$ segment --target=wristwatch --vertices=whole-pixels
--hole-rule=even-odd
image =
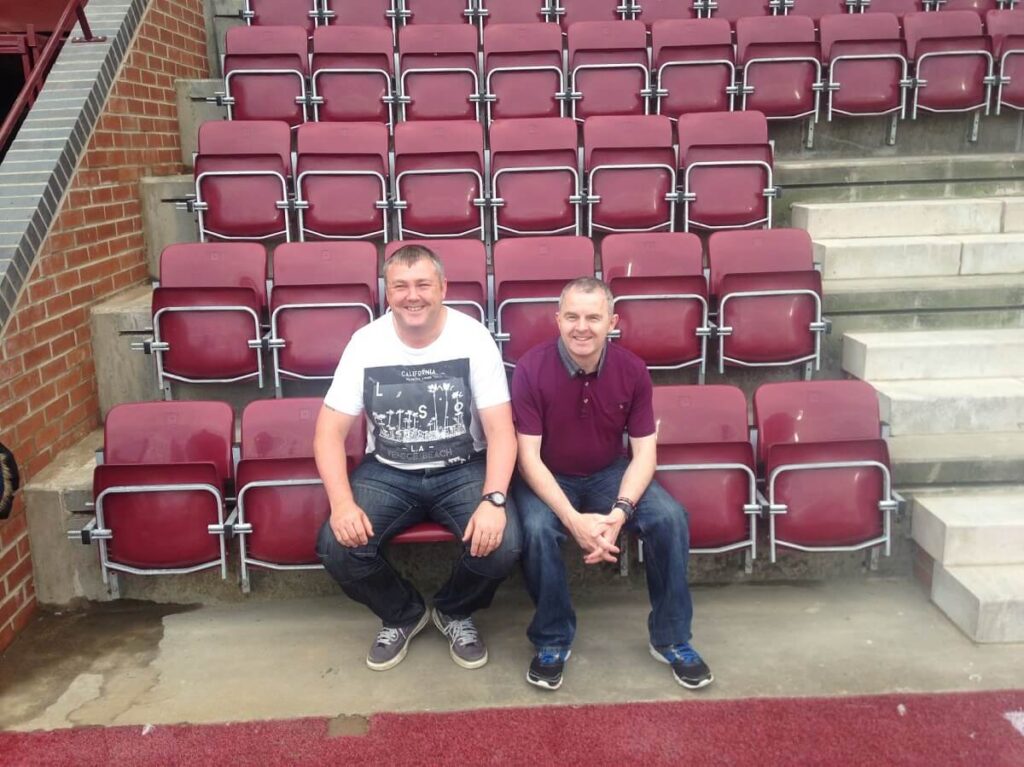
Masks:
[[[486,501],[499,508],[504,508],[506,505],[507,499],[505,494],[499,491],[495,491],[493,492],[487,493],[482,496],[481,501]]]

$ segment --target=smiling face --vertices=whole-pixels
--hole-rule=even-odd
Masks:
[[[408,265],[398,262],[388,265],[385,274],[385,283],[387,300],[393,314],[396,330],[402,341],[412,346],[422,346],[434,341],[443,329],[446,309],[442,303],[446,294],[447,282],[441,276],[429,258],[421,258]]]
[[[577,288],[571,288],[564,294],[556,317],[561,338],[570,355],[579,366],[589,372],[596,370],[609,333],[617,324],[618,316],[613,314],[604,290],[599,288],[588,292]]]

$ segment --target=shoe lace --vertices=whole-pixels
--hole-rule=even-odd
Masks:
[[[449,636],[452,643],[461,646],[465,646],[479,642],[479,635],[472,618],[467,617],[463,619],[449,619],[445,626],[444,633]]]
[[[563,651],[543,650],[538,653],[538,656],[542,665],[553,665],[564,660],[565,653]]]
[[[396,628],[382,627],[377,636],[376,640],[376,644],[385,646],[393,644],[399,641],[400,635],[399,629]]]
[[[672,661],[679,660],[688,665],[698,664],[702,661],[701,657],[697,651],[692,648],[688,642],[668,648],[666,653]]]

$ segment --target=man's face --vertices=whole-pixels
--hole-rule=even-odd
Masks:
[[[584,292],[579,290],[570,290],[565,296],[559,311],[556,316],[562,341],[572,356],[579,362],[596,362],[600,357],[607,339],[608,334],[615,326],[619,317],[613,314],[603,291]]]
[[[409,266],[393,263],[387,270],[385,276],[386,297],[399,329],[418,334],[428,333],[436,329],[442,320],[443,304],[447,286],[446,281],[441,280],[432,262],[426,258],[421,258]]]

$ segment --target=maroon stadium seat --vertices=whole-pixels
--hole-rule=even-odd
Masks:
[[[233,520],[225,517],[224,500],[232,472],[231,452],[235,419],[231,407],[225,403],[194,401],[129,403],[114,406],[105,419],[103,457],[94,470],[93,488],[96,516],[83,530],[68,534],[84,543],[99,542],[102,576],[114,597],[118,596],[117,572],[150,575],[189,573],[220,566],[222,579],[226,577],[225,533]]]
[[[602,231],[612,232],[673,230],[674,226],[674,209],[676,178],[671,122],[666,116],[653,115],[649,116],[605,116],[589,118],[584,124],[584,166],[587,177],[589,219],[587,232]]]
[[[549,0],[549,17],[559,22],[564,32],[568,32],[572,25],[579,22],[600,21],[613,21],[632,18],[632,8],[628,0]]]
[[[719,371],[723,373],[726,365],[746,367],[783,366],[805,364],[807,373],[820,368],[820,338],[827,328],[821,313],[821,273],[814,268],[812,242],[806,231],[798,229],[744,230],[713,233],[709,239],[710,289],[712,300],[718,311]]]
[[[996,115],[1000,113],[1003,106],[1018,110],[1024,110],[1024,12],[1020,10],[990,11],[986,16],[986,25],[992,41],[992,48],[998,68],[999,82],[995,104]]]
[[[308,120],[306,82],[309,74],[306,31],[299,27],[260,27],[238,26],[227,30],[224,59],[225,93],[221,101],[227,105],[228,118],[232,120],[281,120],[294,127]]]
[[[646,31],[643,23],[634,21],[612,22],[578,22],[570,27],[568,35],[568,65],[569,87],[572,106],[571,116],[579,120],[596,115],[642,115],[648,113],[651,94],[649,60],[646,45]]]
[[[591,240],[582,237],[565,236],[504,239],[494,244],[494,281],[496,330],[495,337],[501,347],[503,360],[511,368],[523,354],[536,345],[559,336],[555,316],[561,291],[567,282],[579,276],[594,276],[594,249]]]
[[[317,0],[245,0],[242,15],[248,25],[255,26],[295,26],[303,28],[307,35],[311,35],[320,16]]]
[[[718,18],[726,20],[734,27],[738,19],[742,18],[772,15],[771,0],[694,0],[694,4],[704,17]]]
[[[847,14],[859,12],[860,4],[859,0],[781,0],[788,16],[805,16],[811,18],[818,28],[821,18],[826,15],[839,14]]]
[[[399,73],[399,101],[402,120],[455,120],[480,119],[481,94],[477,52],[477,30],[469,25],[427,24],[401,28],[398,37]]]
[[[411,237],[447,237],[484,236],[485,209],[488,203],[485,194],[483,129],[479,122],[472,121],[414,121],[397,124],[395,132],[395,182],[396,239]]]
[[[898,508],[892,492],[887,446],[881,438],[877,395],[869,383],[851,380],[847,381],[815,381],[763,384],[754,394],[754,408],[759,462],[763,467],[769,504],[770,544],[774,563],[778,546],[805,551],[850,551],[882,546],[887,556],[891,548],[891,513]]]
[[[270,299],[270,338],[268,344],[274,355],[276,392],[281,397],[282,379],[313,380],[331,380],[343,350],[354,332],[374,319],[379,305],[377,274],[377,255],[375,245],[367,242],[321,242],[317,243],[291,243],[278,246],[274,253],[274,276]]]
[[[291,133],[287,123],[278,121],[214,121],[206,121],[200,126],[194,167],[195,199],[191,206],[197,211],[200,239],[255,240],[280,238],[291,239],[289,188],[291,176]]]
[[[679,21],[657,21],[652,28],[653,67],[657,74],[656,112],[676,119],[682,114],[698,112],[729,111],[734,108],[735,84],[735,65],[731,27],[726,20],[704,19]]]
[[[396,12],[395,3],[390,0],[322,0],[325,5],[325,16],[330,24],[342,27],[381,27],[393,31],[395,24]]]
[[[761,227],[771,227],[771,201],[778,193],[773,184],[773,158],[768,139],[766,117],[757,111],[689,114],[681,116],[678,122],[680,182],[683,189],[682,199],[684,229],[698,228],[709,230]]]
[[[903,20],[906,15],[924,10],[921,0],[861,0],[861,8],[863,13],[890,13],[896,16],[902,25]]]
[[[653,25],[657,22],[665,20],[687,20],[699,18],[697,12],[690,0],[643,0],[640,4],[640,11],[634,18],[644,23],[649,32],[653,32]]]
[[[266,254],[262,245],[253,243],[193,243],[167,246],[161,254],[159,270],[160,283],[154,290],[152,299],[153,339],[135,346],[156,356],[157,382],[167,400],[171,398],[170,381],[198,383],[257,381],[262,387],[261,326],[266,310]]]
[[[313,34],[311,90],[313,97],[315,119],[322,121],[378,121],[393,126],[394,81],[393,44],[391,32],[384,28],[340,26],[334,25],[317,29]]]
[[[444,266],[447,283],[447,291],[444,303],[489,326],[491,322],[491,312],[489,308],[487,281],[487,255],[482,241],[470,239],[445,239],[441,240],[406,240],[389,243],[385,249],[385,259],[389,257],[399,248],[406,245],[419,245],[426,246],[435,253]]]
[[[472,0],[395,0],[401,2],[403,9],[401,16],[404,24],[409,25],[447,25],[473,23],[476,17],[475,8]]]
[[[845,115],[875,116],[890,114],[900,117],[905,116],[906,93],[909,86],[908,65],[904,43],[901,39],[899,21],[895,15],[888,13],[829,15],[822,18],[820,29],[822,61],[828,66],[829,78],[827,89],[827,118],[831,121],[833,113]]]
[[[763,18],[744,18],[736,21],[737,65],[741,69],[740,88],[742,109],[760,111],[769,119],[796,119],[808,117],[815,122],[817,118],[822,83],[819,45],[816,41],[814,22],[810,17],[794,15]]]
[[[497,120],[491,125],[490,136],[493,201],[493,241],[504,235],[581,234],[581,197],[577,158],[577,126],[570,118],[549,118],[514,120]]]
[[[562,36],[557,26],[541,24],[494,24],[484,29],[483,56],[488,125],[493,119],[506,118],[547,117],[565,116],[565,80],[562,55]]]
[[[388,191],[391,177],[388,152],[388,131],[383,123],[317,123],[301,126],[297,132],[296,175],[296,201],[300,239],[347,239],[387,237],[387,223]]]
[[[549,20],[546,13],[547,0],[478,0],[478,12],[483,22],[485,29],[489,25],[515,24],[544,22]]]
[[[708,319],[707,283],[703,271],[702,245],[693,233],[651,233],[613,234],[603,240],[601,249],[604,280],[610,287],[615,298],[615,312],[620,316],[615,334],[617,342],[640,356],[650,369],[676,369],[697,366],[699,379],[703,381],[709,332]]]
[[[657,480],[689,513],[690,551],[697,553],[717,553],[745,549],[751,560],[756,556],[757,519],[762,510],[757,500],[753,451],[750,441],[745,397],[739,388],[724,385],[694,386],[671,385],[654,387],[653,403],[657,429]]]

